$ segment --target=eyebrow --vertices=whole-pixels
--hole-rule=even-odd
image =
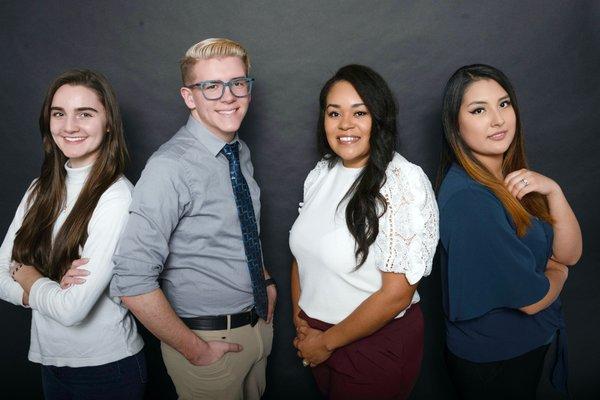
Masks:
[[[78,107],[80,108],[76,108],[75,111],[80,111],[78,112],[85,111],[92,111],[97,113],[98,111],[95,109],[91,107]],[[51,107],[50,110],[64,111],[64,108],[60,107]]]
[[[363,103],[356,103],[351,105],[351,108],[354,108],[362,106],[366,105]],[[328,104],[326,108],[331,107],[337,108],[341,108],[341,106],[337,104]]]
[[[479,100],[480,101],[475,101],[468,104],[467,107],[477,104],[488,104],[488,102]],[[507,95],[502,97],[497,101],[499,102],[511,99],[509,95]]]

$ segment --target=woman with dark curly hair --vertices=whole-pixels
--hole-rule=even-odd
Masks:
[[[326,83],[321,92],[318,140],[322,159],[306,178],[300,213],[290,232],[290,246],[295,258],[292,264],[292,298],[297,337],[294,341],[305,366],[310,365],[321,392],[329,399],[402,399],[408,397],[419,374],[423,348],[423,319],[416,290],[419,280],[430,273],[438,237],[438,213],[431,185],[422,170],[395,152],[397,108],[392,93],[382,77],[368,67],[349,65],[342,68]]]

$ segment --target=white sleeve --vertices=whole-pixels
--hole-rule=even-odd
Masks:
[[[88,258],[89,262],[82,267],[90,272],[83,284],[74,285],[66,289],[62,289],[58,283],[47,278],[38,279],[33,285],[29,294],[30,306],[42,314],[55,320],[65,326],[72,326],[81,323],[86,317],[101,295],[107,288],[113,273],[112,257],[120,235],[127,221],[131,194],[127,191],[107,192],[101,197],[88,225],[88,237],[81,254],[81,258]]]
[[[421,168],[405,161],[405,165],[392,162],[386,173],[388,179],[380,191],[387,201],[387,211],[379,218],[379,232],[375,244],[375,256],[376,264],[380,270],[386,272],[403,273],[411,285],[419,281],[422,277],[430,274],[433,260],[439,237],[438,210],[431,184]]]
[[[328,167],[329,161],[323,159],[317,163],[315,167],[310,171],[305,180],[303,188],[303,201],[299,205],[298,211],[300,213],[303,206],[309,199],[313,191],[319,178],[322,174]]]
[[[12,254],[14,241],[17,231],[20,229],[26,212],[27,202],[30,193],[31,185],[30,188],[23,197],[18,207],[14,217],[0,248],[0,298],[13,304],[22,306],[23,290],[19,283],[13,280],[9,272],[10,265],[12,261]]]

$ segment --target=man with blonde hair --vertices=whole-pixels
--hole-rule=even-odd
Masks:
[[[161,342],[163,359],[180,399],[259,399],[264,392],[266,359],[271,350],[273,331],[271,322],[276,298],[276,287],[264,268],[258,232],[260,212],[259,188],[253,177],[253,168],[248,147],[238,136],[237,132],[248,109],[253,81],[248,75],[250,64],[246,50],[238,43],[228,39],[207,39],[192,46],[181,61],[182,85],[180,93],[190,113],[187,123],[150,158],[134,190],[129,219],[114,257],[115,267],[111,290]]]

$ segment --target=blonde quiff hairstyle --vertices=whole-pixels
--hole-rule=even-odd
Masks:
[[[241,44],[232,40],[224,38],[209,38],[195,44],[186,51],[185,56],[181,59],[180,64],[181,74],[183,85],[187,85],[192,84],[191,70],[197,61],[206,59],[226,57],[237,57],[241,58],[245,66],[246,74],[248,74],[250,69],[250,60],[246,50]]]

